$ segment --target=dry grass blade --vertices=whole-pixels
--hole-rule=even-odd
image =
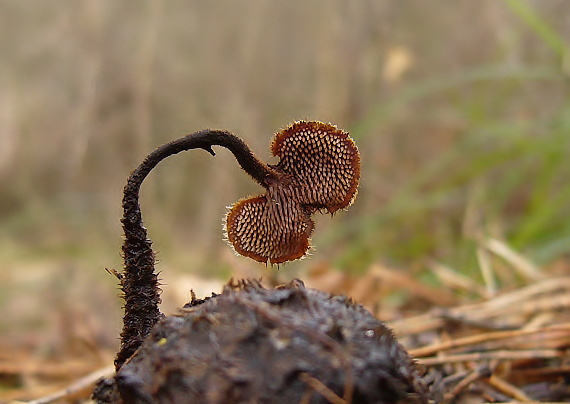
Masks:
[[[511,320],[520,318],[518,326],[522,327],[530,320],[524,316],[539,313],[543,310],[549,311],[566,307],[570,304],[568,293],[570,289],[570,277],[558,277],[544,280],[539,282],[498,296],[481,303],[464,305],[449,309],[449,313],[455,317],[480,321],[498,318]],[[388,324],[401,336],[413,335],[440,328],[446,325],[447,322],[439,309],[423,314],[392,322]]]
[[[451,288],[459,290],[463,290],[471,293],[475,293],[481,296],[485,296],[486,292],[484,288],[469,277],[458,272],[443,264],[433,260],[430,264],[430,268],[432,271],[439,279],[442,283]]]
[[[479,243],[487,249],[511,264],[516,271],[527,279],[536,281],[544,278],[544,274],[533,264],[525,257],[515,251],[504,242],[491,238],[479,238]]]
[[[496,359],[497,360],[512,360],[563,358],[567,356],[566,353],[556,349],[538,349],[534,350],[509,350],[491,351],[471,353],[452,355],[443,355],[439,357],[418,358],[418,362],[424,365],[439,365],[451,363],[488,361]]]
[[[319,393],[328,400],[331,404],[347,404],[348,402],[337,395],[321,382],[319,380],[312,377],[306,373],[302,373],[300,376],[300,379]]]
[[[489,377],[491,373],[491,369],[489,369],[486,365],[475,370],[469,374],[454,387],[450,392],[446,393],[444,397],[443,404],[447,404],[451,402],[464,390],[475,381],[480,379],[484,377]]]
[[[77,380],[71,385],[64,389],[45,397],[34,400],[28,402],[28,404],[47,404],[61,400],[66,399],[69,401],[75,401],[77,400],[72,398],[85,392],[90,395],[90,394],[94,387],[97,380],[104,377],[110,377],[114,372],[114,366],[109,366],[97,370]]]
[[[488,251],[479,247],[477,250],[477,258],[479,263],[479,267],[485,284],[486,292],[487,297],[493,297],[497,292],[497,284],[492,267],[491,260]]]
[[[476,345],[495,340],[508,340],[507,343],[512,346],[514,339],[535,334],[539,336],[541,342],[543,343],[550,338],[554,337],[563,338],[570,342],[570,324],[565,324],[539,329],[493,332],[489,333],[479,334],[435,344],[432,345],[410,350],[410,353],[417,358],[423,357],[451,349]],[[554,333],[554,336],[549,335]]]
[[[516,387],[495,375],[492,375],[486,382],[490,385],[495,388],[499,391],[513,398],[522,402],[530,402],[533,400],[527,396],[522,390]]]
[[[407,290],[413,295],[424,299],[434,304],[441,306],[450,306],[456,303],[456,299],[449,292],[429,287],[415,279],[405,271],[391,269],[382,265],[376,264],[371,267],[369,272],[379,279],[381,282],[400,288]]]
[[[73,376],[79,374],[84,374],[92,370],[93,365],[80,360],[70,360],[60,363],[47,363],[31,361],[20,361],[17,363],[0,363],[0,376],[12,376],[25,377],[30,376],[52,378],[61,378]]]

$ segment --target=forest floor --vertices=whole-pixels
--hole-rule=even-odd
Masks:
[[[404,271],[375,264],[364,274],[359,276],[342,273],[327,267],[314,268],[304,279],[306,285],[333,293],[346,294],[366,307],[393,328],[400,341],[426,370],[426,376],[431,382],[437,402],[450,403],[539,402],[543,403],[570,402],[570,356],[567,352],[570,342],[570,279],[567,261],[539,271],[515,258],[512,265],[522,284],[515,288],[497,288],[492,281],[482,286],[446,267],[435,265],[434,269],[444,287],[426,285]],[[74,330],[62,334],[64,349],[53,353],[45,346],[24,339],[14,342],[2,341],[0,348],[0,402],[12,403],[23,402],[38,404],[54,402],[63,403],[89,402],[91,391],[96,379],[113,374],[112,361],[116,347],[103,342],[89,327],[73,325],[74,320],[83,325],[77,313],[61,329]],[[205,282],[181,280],[182,288],[193,283],[200,289],[218,291],[223,281]],[[400,297],[389,302],[381,298],[399,290]]]

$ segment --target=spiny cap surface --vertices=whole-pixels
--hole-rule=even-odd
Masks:
[[[240,200],[232,207],[227,216],[226,227],[228,239],[238,253],[258,261],[276,264],[297,259],[303,257],[309,249],[311,235],[315,226],[311,216],[316,210],[324,210],[333,213],[350,205],[356,196],[360,177],[360,158],[358,150],[354,142],[347,133],[330,124],[300,121],[276,134],[271,147],[272,154],[280,159],[278,164],[272,167],[277,174],[276,178],[268,180],[267,190],[264,195]]]

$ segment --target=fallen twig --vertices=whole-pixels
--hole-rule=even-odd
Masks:
[[[48,404],[66,397],[75,395],[85,390],[89,390],[89,395],[96,381],[103,377],[110,377],[114,372],[114,366],[111,365],[92,372],[76,381],[68,387],[48,396],[27,402],[30,404]]]

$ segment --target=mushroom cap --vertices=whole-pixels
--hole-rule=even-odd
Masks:
[[[238,201],[229,212],[227,218],[227,237],[236,251],[241,254],[260,262],[270,261],[272,265],[300,258],[305,255],[310,245],[309,240],[314,228],[314,222],[307,213],[303,211],[302,206],[284,198],[277,202],[272,198],[265,195],[257,197]],[[279,189],[275,190],[278,195]]]
[[[354,200],[356,196],[360,178],[360,155],[356,145],[347,132],[341,130],[332,125],[314,121],[310,122],[299,121],[275,135],[271,148],[272,154],[281,159],[274,169],[291,175],[291,182],[298,190],[297,200],[302,204],[311,206],[317,209],[326,209],[330,213],[349,206]]]
[[[279,164],[272,166],[277,176],[267,179],[267,190],[264,195],[243,199],[234,204],[227,215],[226,222],[227,237],[237,253],[258,261],[276,264],[301,258],[305,255],[310,247],[310,240],[314,227],[311,215],[318,210],[325,210],[331,214],[350,205],[356,197],[360,176],[360,155],[354,142],[347,133],[330,124],[300,121],[277,133],[272,143],[271,150],[272,154],[280,158]]]

